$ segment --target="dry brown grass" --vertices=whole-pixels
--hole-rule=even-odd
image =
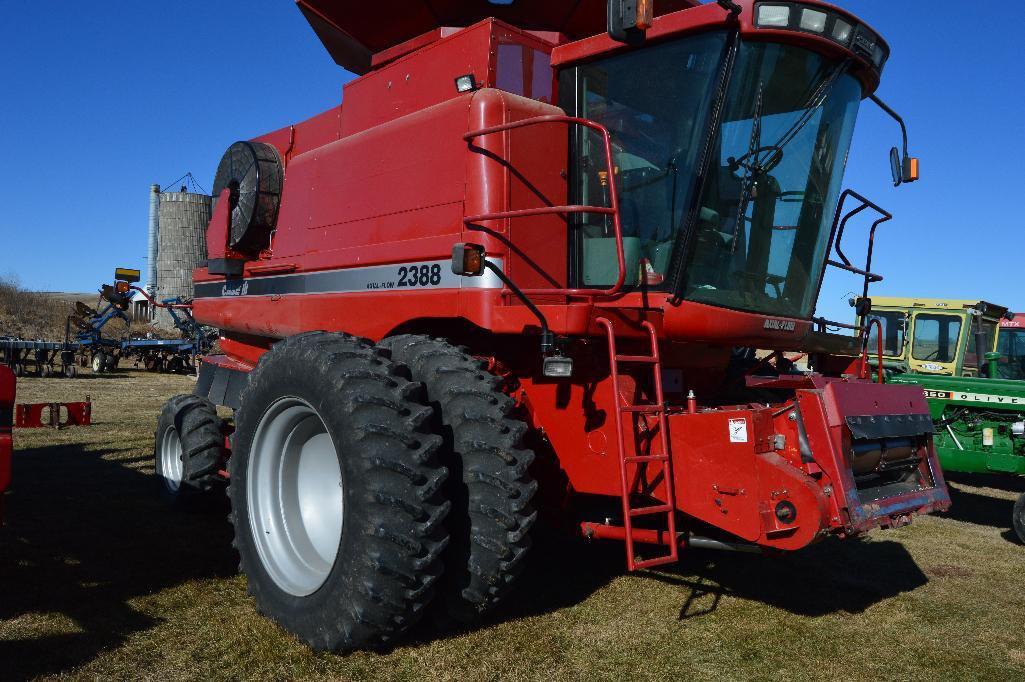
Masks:
[[[75,300],[86,302],[86,298],[75,295],[60,295],[29,291],[22,288],[17,279],[11,276],[0,277],[0,336],[9,336],[30,339],[63,340],[65,333],[65,323],[68,315],[72,313]]]
[[[7,336],[25,339],[56,341],[64,340],[68,316],[75,314],[75,303],[80,302],[97,309],[105,305],[100,299],[98,294],[80,293],[40,292],[25,290],[15,276],[0,276],[0,337]],[[128,324],[120,319],[114,319],[103,327],[102,336],[109,338],[120,338],[129,333],[135,337],[143,337],[148,334],[158,338],[179,338],[178,332],[158,329],[150,324],[136,323]],[[76,333],[73,326],[70,333]]]
[[[9,524],[0,534],[0,678],[58,676],[94,679],[291,679],[295,678],[447,680],[738,679],[1022,679],[1025,674],[1025,593],[1021,588],[1025,549],[1011,541],[1007,527],[1018,480],[970,479],[953,483],[955,511],[949,516],[924,518],[900,531],[874,533],[866,542],[828,542],[797,554],[772,558],[693,551],[675,571],[623,575],[621,546],[584,547],[546,540],[538,546],[523,587],[509,609],[470,632],[436,632],[423,627],[395,651],[337,656],[313,654],[256,613],[238,574],[223,506],[186,514],[167,509],[156,496],[151,463],[152,431],[158,407],[171,394],[192,390],[192,381],[185,377],[119,371],[115,375],[67,380],[26,379],[19,384],[21,401],[94,398],[96,425],[87,429],[18,432],[13,486],[7,505]]]

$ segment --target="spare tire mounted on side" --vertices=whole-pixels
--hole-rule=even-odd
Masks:
[[[277,149],[272,145],[259,142],[239,141],[232,144],[224,154],[216,171],[213,190],[214,198],[218,197],[226,189],[230,190],[231,220],[228,245],[233,249],[245,253],[254,254],[269,246],[269,240],[276,223],[284,177],[281,159]]]

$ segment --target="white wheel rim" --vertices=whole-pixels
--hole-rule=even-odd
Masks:
[[[170,492],[177,493],[180,488],[183,474],[183,451],[180,438],[175,428],[171,426],[164,431],[161,441],[161,475],[165,485]]]
[[[307,596],[323,586],[334,565],[341,539],[344,509],[341,469],[333,441],[317,411],[300,398],[286,397],[274,402],[264,414],[257,428],[250,451],[247,474],[247,495],[249,518],[255,543],[264,568],[279,588],[294,596]]]

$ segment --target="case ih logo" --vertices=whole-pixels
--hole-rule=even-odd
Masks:
[[[222,287],[221,296],[243,296],[247,295],[249,287],[249,281],[243,281],[241,282],[227,282]]]
[[[764,329],[768,330],[790,332],[794,331],[796,327],[796,322],[792,320],[778,319],[766,319],[764,322]]]

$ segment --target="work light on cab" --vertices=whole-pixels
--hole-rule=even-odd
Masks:
[[[889,56],[889,49],[879,36],[866,26],[860,24],[855,32],[853,23],[845,19],[837,12],[832,12],[821,6],[810,7],[800,3],[758,3],[755,12],[755,26],[761,29],[774,29],[793,30],[826,36],[845,47],[851,46],[854,52],[868,61],[876,70],[881,70]]]

